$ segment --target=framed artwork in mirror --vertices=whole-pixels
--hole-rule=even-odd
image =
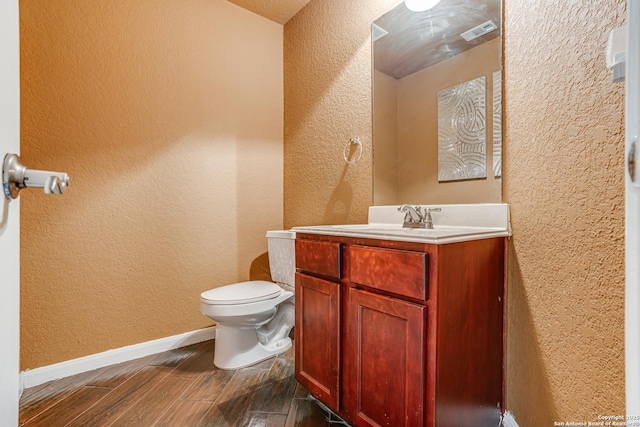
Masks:
[[[484,76],[438,91],[438,178],[439,182],[487,178],[486,99],[486,79]]]
[[[495,178],[501,178],[502,174],[502,167],[501,163],[502,155],[502,74],[500,70],[493,72],[493,172]]]

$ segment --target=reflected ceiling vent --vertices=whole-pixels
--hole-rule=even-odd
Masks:
[[[490,20],[467,31],[459,35],[464,39],[469,42],[479,37],[489,33],[499,28]]]
[[[373,42],[374,42],[380,39],[388,34],[388,31],[387,31],[373,23],[372,26],[372,34]]]

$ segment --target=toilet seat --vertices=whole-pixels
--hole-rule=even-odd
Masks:
[[[273,282],[263,281],[246,281],[216,288],[206,291],[201,294],[201,302],[210,305],[227,305],[246,304],[258,302],[275,298],[279,296],[282,292],[282,288]]]

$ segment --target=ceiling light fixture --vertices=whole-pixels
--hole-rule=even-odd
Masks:
[[[405,0],[405,4],[408,9],[415,12],[420,12],[428,10],[432,8],[438,4],[441,0]]]

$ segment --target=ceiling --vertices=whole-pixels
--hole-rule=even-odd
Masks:
[[[257,14],[283,25],[307,4],[311,0],[228,0],[228,1]]]
[[[449,58],[499,36],[501,31],[501,17],[500,0],[443,0],[428,11],[416,13],[408,10],[403,2],[374,22],[378,26],[389,33],[374,42],[375,68],[392,77],[399,79],[422,69]],[[490,20],[497,26],[497,30],[492,31],[469,42],[462,38],[460,34]]]
[[[453,56],[499,36],[501,31],[501,19],[500,0],[443,0],[429,11],[417,13],[409,11],[403,2],[374,22],[389,33],[375,42],[375,68],[398,79]],[[228,1],[268,19],[283,25],[302,9],[310,0],[228,0]],[[459,34],[490,20],[499,28],[468,43]]]

